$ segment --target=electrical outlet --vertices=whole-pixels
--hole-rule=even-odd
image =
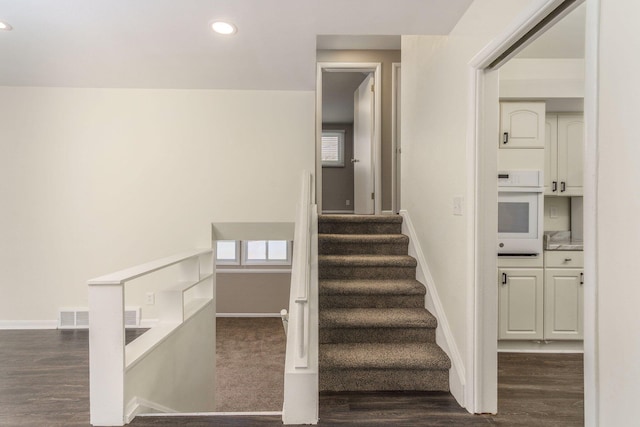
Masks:
[[[559,213],[558,211],[558,207],[550,207],[550,209],[549,214],[550,218],[558,218]]]
[[[147,293],[146,294],[146,300],[145,298],[146,305],[154,305],[155,303],[155,295],[153,292],[149,292]]]
[[[347,199],[345,204],[347,205],[345,206],[350,206],[351,202],[349,199]]]

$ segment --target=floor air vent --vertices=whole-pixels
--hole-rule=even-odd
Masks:
[[[88,329],[89,325],[89,315],[88,308],[64,308],[59,310],[58,323],[58,329]],[[125,327],[130,328],[135,328],[140,327],[141,311],[141,307],[126,307],[124,314]]]

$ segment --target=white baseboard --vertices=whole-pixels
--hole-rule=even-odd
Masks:
[[[381,213],[383,215],[392,215],[394,214],[392,210],[382,210]]]
[[[417,235],[410,218],[409,213],[405,210],[401,210],[399,214],[403,217],[402,230],[403,234],[408,235],[410,240],[409,245],[409,255],[413,256],[417,261],[416,277],[418,281],[424,284],[427,289],[425,300],[425,307],[438,319],[438,326],[436,329],[436,342],[450,358],[452,366],[449,375],[449,380],[450,392],[461,406],[466,407],[465,402],[465,369],[463,361],[450,328],[445,311],[439,298],[436,286],[418,240]]]
[[[58,325],[58,320],[0,320],[0,330],[34,330],[53,329],[57,329]]]
[[[281,318],[281,313],[216,313],[216,317],[235,318],[235,317],[240,318]]]
[[[147,416],[160,417],[186,417],[225,416],[281,416],[283,412],[279,411],[259,411],[255,412],[204,412],[182,413],[165,413],[145,414],[141,414],[137,416],[143,417]]]
[[[551,341],[543,342],[519,340],[515,341],[508,340],[498,341],[498,352],[523,353],[584,353],[584,348],[583,341]]]

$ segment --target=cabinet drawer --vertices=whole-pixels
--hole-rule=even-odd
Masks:
[[[544,255],[545,257],[545,268],[582,268],[584,265],[584,253],[581,251],[545,251]]]

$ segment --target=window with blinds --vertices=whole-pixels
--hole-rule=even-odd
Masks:
[[[322,132],[322,167],[344,167],[344,138],[345,134],[343,130],[327,130]]]

